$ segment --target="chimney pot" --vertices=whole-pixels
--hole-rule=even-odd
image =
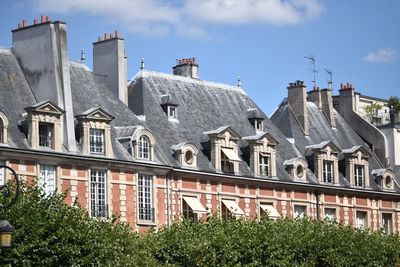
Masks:
[[[22,25],[20,24],[18,24],[18,29],[22,28]]]
[[[36,25],[37,23],[37,19],[34,19],[33,24]]]
[[[108,38],[108,34],[106,32],[104,35],[104,40],[107,40]]]
[[[119,35],[119,31],[117,30],[115,30],[115,36],[117,39]]]
[[[50,17],[46,16],[46,22],[50,22]]]
[[[345,87],[350,88],[350,84],[351,83],[347,82],[347,86]]]
[[[101,37],[98,37],[98,40],[99,42],[103,40],[102,39]]]
[[[45,21],[45,16],[43,15],[41,15],[41,23],[44,23]]]
[[[110,39],[114,38],[114,35],[112,34],[110,34]]]
[[[27,23],[25,19],[23,21],[23,27],[26,27],[27,25]]]

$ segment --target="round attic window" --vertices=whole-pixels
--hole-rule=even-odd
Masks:
[[[296,168],[296,175],[300,178],[302,178],[304,173],[304,169],[302,165],[298,165]]]
[[[389,188],[392,186],[392,179],[389,175],[387,176],[386,176],[384,180],[385,184],[386,187]]]
[[[184,155],[184,159],[187,164],[192,164],[194,160],[194,156],[192,151],[191,150],[187,150],[189,151],[186,151]]]

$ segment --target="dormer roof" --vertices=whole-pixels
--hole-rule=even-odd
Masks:
[[[76,118],[79,119],[97,120],[106,121],[110,121],[114,119],[114,117],[99,107],[93,107],[95,108],[91,108],[80,114],[76,115]]]
[[[306,146],[305,148],[308,150],[314,151],[319,150],[323,150],[327,147],[331,147],[330,148],[333,153],[340,153],[341,151],[339,147],[335,145],[332,141],[324,141],[322,142],[317,144],[311,145]]]
[[[25,108],[26,111],[29,112],[35,112],[52,114],[57,115],[62,115],[65,111],[57,105],[52,102],[53,101],[48,100],[44,100],[33,105]]]
[[[208,135],[210,136],[215,135],[221,135],[227,131],[231,134],[231,137],[236,139],[240,139],[240,135],[228,125],[227,126],[223,126],[218,128],[217,129],[203,132],[204,135]]]
[[[273,138],[271,134],[267,132],[262,132],[255,135],[243,137],[242,140],[250,142],[255,142],[260,141],[264,138],[267,138],[269,143],[272,145],[277,145],[280,143],[274,138]]]

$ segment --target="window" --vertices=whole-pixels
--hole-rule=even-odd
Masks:
[[[261,120],[256,119],[255,121],[254,119],[254,125],[256,132],[262,132],[263,130],[263,121]]]
[[[364,180],[364,167],[365,166],[356,164],[354,168],[355,168],[355,175],[354,173],[355,181],[355,185],[358,186],[363,186],[365,185]]]
[[[42,189],[45,196],[48,196],[55,192],[56,186],[56,170],[55,166],[47,165],[41,165],[40,168],[40,174],[38,182],[38,186]]]
[[[392,186],[392,180],[391,175],[390,177],[389,175],[385,177],[384,181],[386,188],[391,188]]]
[[[153,222],[154,218],[153,198],[152,183],[152,177],[148,175],[139,175],[138,180],[138,196],[139,216],[139,220],[144,221],[149,221]]]
[[[325,215],[324,213],[324,218],[330,220],[336,220],[336,209],[332,208],[325,208],[324,211]]]
[[[169,119],[177,119],[177,108],[174,106],[168,106],[167,109],[167,115]]]
[[[206,210],[196,197],[190,196],[184,196],[183,199],[182,207],[183,217],[186,219],[190,218],[193,222],[197,223],[198,221],[198,214],[200,213],[204,213],[208,212]]]
[[[0,186],[5,184],[4,169],[5,168],[0,168]],[[0,162],[0,166],[4,165],[4,162]]]
[[[194,156],[192,151],[191,150],[187,150],[184,155],[185,162],[190,165],[192,164],[194,160]]]
[[[222,153],[221,156],[221,170],[224,172],[229,173],[233,173],[234,171],[233,163],[230,160],[225,154],[226,153]]]
[[[297,218],[304,218],[305,214],[306,216],[306,211],[307,207],[305,206],[299,205],[295,205],[294,208],[294,216],[292,217]]]
[[[259,158],[260,156],[259,163],[260,171],[260,175],[265,176],[271,176],[271,158],[270,154],[264,153],[260,153]]]
[[[90,153],[100,154],[104,154],[104,130],[98,129],[90,129]]]
[[[4,126],[3,121],[0,117],[0,143],[4,143]]]
[[[271,218],[275,219],[280,217],[280,215],[276,209],[274,207],[272,203],[260,203],[260,215],[262,216],[266,216],[267,214],[269,218]]]
[[[90,184],[90,188],[91,206],[90,204],[91,212],[91,216],[95,218],[106,218],[108,215],[108,208],[106,198],[106,172],[102,170],[91,170]]]
[[[222,203],[221,212],[222,219],[226,220],[231,216],[244,216],[245,214],[241,208],[238,205],[235,200],[222,199]]]
[[[43,123],[39,123],[39,146],[44,147],[52,147],[53,145],[53,124]]]
[[[143,135],[139,138],[139,158],[142,159],[150,160],[150,143],[149,138]]]
[[[324,160],[323,163],[323,181],[327,183],[333,183],[333,161],[329,160]]]
[[[367,227],[367,212],[361,211],[357,211],[356,214],[356,227],[360,229],[366,229]]]
[[[392,234],[393,232],[392,214],[388,213],[383,213],[382,216],[382,225],[383,229],[386,234]]]

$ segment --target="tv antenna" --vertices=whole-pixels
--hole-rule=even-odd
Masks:
[[[310,60],[313,66],[312,73],[313,71],[313,81],[312,81],[314,85],[314,89],[318,88],[317,87],[316,74],[317,73],[316,66],[316,61],[314,56],[312,55],[308,56],[305,56],[303,57]]]
[[[328,88],[331,89],[332,89],[333,82],[332,80],[332,76],[333,72],[331,70],[325,69],[323,70],[328,73],[329,77],[328,84]]]

